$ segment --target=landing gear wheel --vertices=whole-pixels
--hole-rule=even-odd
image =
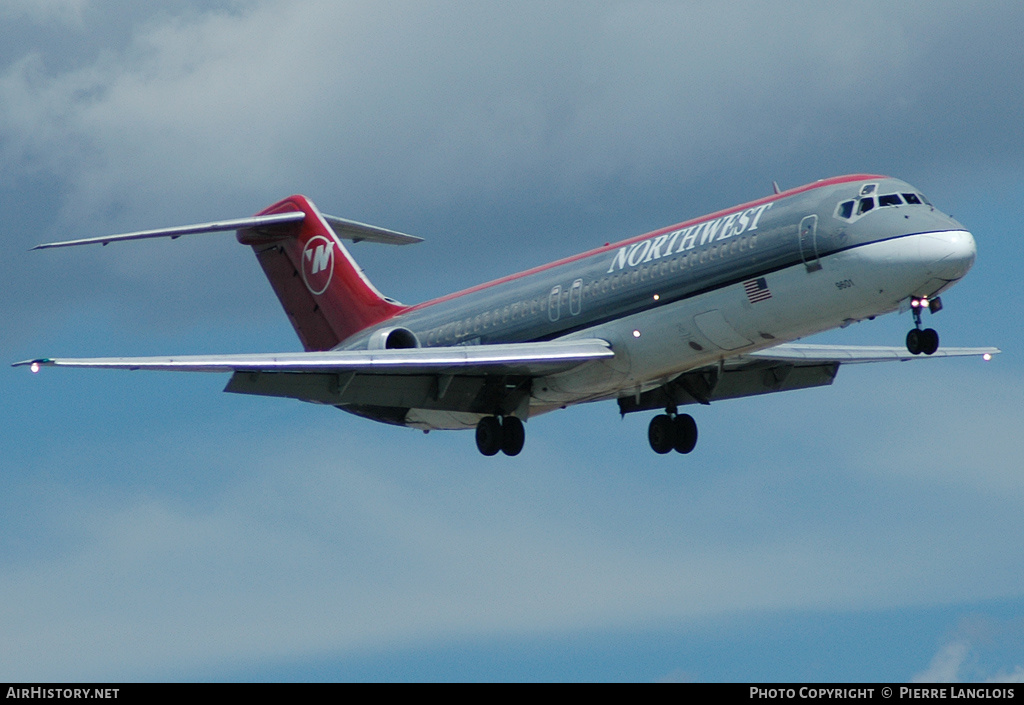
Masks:
[[[909,331],[906,338],[906,346],[909,352],[914,355],[920,354],[923,350],[922,331],[916,328]]]
[[[682,414],[673,419],[674,433],[674,449],[678,452],[684,454],[690,453],[695,448],[698,437],[698,430],[695,420],[689,414]]]
[[[921,352],[926,355],[932,355],[938,350],[939,344],[939,337],[937,332],[933,329],[928,328],[920,331]]]
[[[501,426],[501,449],[503,453],[509,456],[516,456],[522,451],[525,441],[525,430],[522,422],[519,418],[512,416],[508,416],[503,418]]]
[[[648,437],[651,447],[656,453],[665,454],[672,450],[675,444],[675,426],[672,417],[666,414],[662,414],[656,416],[651,420],[648,433]]]
[[[490,416],[480,420],[476,429],[476,443],[479,451],[486,456],[492,456],[498,453],[502,449],[503,441],[502,427],[499,421],[496,417]]]

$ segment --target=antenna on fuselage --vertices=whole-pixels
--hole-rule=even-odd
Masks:
[[[774,194],[780,194],[781,190],[777,182],[778,181],[773,180],[772,185],[773,183]]]

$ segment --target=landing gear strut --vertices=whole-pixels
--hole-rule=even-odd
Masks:
[[[911,298],[911,309],[916,327],[908,332],[906,340],[906,345],[909,352],[914,355],[923,354],[930,355],[936,352],[939,346],[939,337],[937,332],[930,328],[922,329],[921,313],[926,306],[933,314],[942,308],[941,299],[935,298],[930,301],[926,298],[915,298]]]
[[[666,454],[672,450],[685,454],[691,452],[695,447],[698,436],[697,426],[693,418],[687,414],[676,415],[672,410],[668,413],[657,415],[651,421],[648,432],[648,440],[653,450],[660,454]]]
[[[494,456],[500,451],[509,456],[514,456],[519,454],[523,448],[525,441],[525,430],[522,422],[518,417],[508,416],[502,418],[491,416],[482,418],[476,427],[476,441],[478,449],[485,456]]]

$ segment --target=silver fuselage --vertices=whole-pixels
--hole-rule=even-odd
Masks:
[[[537,341],[577,337],[609,340],[616,354],[614,360],[590,363],[570,373],[534,381],[529,412],[531,416],[566,404],[640,393],[681,373],[744,352],[765,348],[896,310],[913,297],[935,297],[968,272],[975,255],[975,241],[960,223],[931,206],[919,191],[904,181],[880,176],[858,175],[826,180],[620,242],[415,306],[382,324],[363,331],[342,342],[337,349],[364,349],[396,327],[411,332],[422,347]],[[411,410],[405,424],[427,428],[459,428],[474,425],[475,416]],[[373,416],[372,410],[351,408],[356,413]]]

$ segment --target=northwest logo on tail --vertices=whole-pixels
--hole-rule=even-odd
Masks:
[[[303,279],[309,291],[315,295],[321,295],[328,287],[332,278],[334,267],[334,242],[324,236],[314,236],[307,241],[302,253],[302,273]]]

